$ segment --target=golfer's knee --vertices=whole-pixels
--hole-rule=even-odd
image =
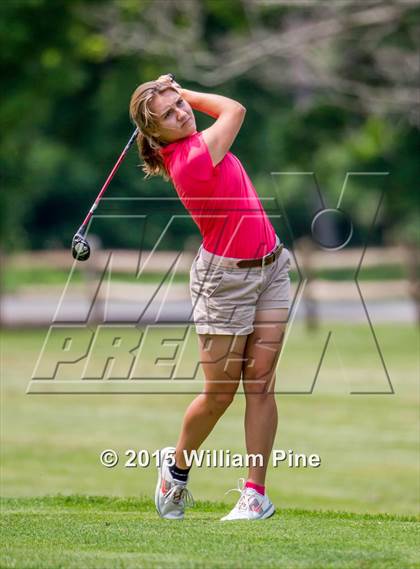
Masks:
[[[254,392],[246,394],[246,405],[253,407],[275,407],[276,403],[274,395],[269,393],[259,393]]]
[[[276,374],[271,371],[269,373],[262,371],[255,370],[251,373],[244,374],[243,379],[243,384],[246,397],[250,397],[253,401],[264,402],[274,399],[274,391],[276,378]]]
[[[275,401],[275,396],[273,386],[270,382],[261,382],[249,381],[244,383],[244,389],[247,402],[261,404]]]
[[[233,391],[228,393],[204,393],[204,398],[206,405],[210,412],[219,414],[224,412],[229,406],[232,402],[234,398],[235,393]]]

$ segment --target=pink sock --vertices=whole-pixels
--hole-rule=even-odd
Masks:
[[[264,496],[265,494],[265,486],[256,484],[250,481],[247,481],[245,485],[245,488],[251,488],[255,490],[260,494]]]

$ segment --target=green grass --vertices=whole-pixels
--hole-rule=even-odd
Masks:
[[[379,266],[364,267],[362,266],[358,277],[360,281],[370,281],[407,279],[408,275],[406,267],[399,265],[377,265]],[[314,278],[334,281],[349,280],[354,280],[356,269],[356,268],[337,268],[321,269],[314,271]]]
[[[279,425],[274,448],[319,454],[323,462],[319,468],[288,468],[284,465],[269,468],[267,481],[271,498],[283,508],[336,509],[358,512],[412,514],[418,511],[419,496],[418,471],[418,336],[414,327],[402,325],[376,325],[375,331],[395,391],[394,395],[350,395],[351,391],[389,391],[385,374],[367,325],[327,325],[311,335],[299,324],[291,328],[277,372]],[[133,496],[151,492],[155,482],[155,468],[123,468],[125,449],[146,449],[151,452],[176,441],[185,409],[194,396],[189,394],[82,395],[78,394],[28,395],[26,391],[47,330],[31,331],[18,330],[2,333],[2,442],[0,450],[2,462],[1,494],[5,496],[39,496],[58,493],[121,496]],[[208,449],[230,449],[232,453],[245,453],[243,429],[244,397],[240,392],[203,446]],[[196,468],[191,477],[192,492],[201,500],[220,500],[226,490],[235,486],[237,478],[247,473],[241,468]],[[170,355],[158,347],[162,336],[156,328],[152,333],[153,341],[143,356],[145,369],[153,370],[156,355]],[[121,454],[121,462],[116,468],[106,469],[100,465],[99,454],[105,448],[113,448]],[[84,366],[84,360],[65,369],[51,384],[60,387],[60,381],[80,377]],[[313,394],[303,394],[311,388],[328,331],[332,328],[333,334]],[[197,360],[197,340],[194,334],[185,351],[188,362]],[[203,378],[201,369],[196,379],[187,382],[187,390],[200,392]],[[185,384],[158,380],[156,388],[185,389]],[[53,351],[46,358],[55,361],[61,356]],[[104,355],[100,350],[95,357],[98,366]],[[106,380],[99,380],[95,385],[99,390]]]
[[[23,287],[46,286],[56,285],[64,286],[68,280],[69,274],[69,270],[50,268],[39,268],[26,269],[18,268],[20,269],[10,268],[4,272],[2,285],[5,292],[11,293],[16,292]],[[154,273],[143,273],[138,281],[144,284],[152,284],[161,282],[164,274]],[[125,273],[113,272],[112,277],[115,282],[136,282],[134,276],[129,273]],[[83,269],[76,268],[72,274],[71,281],[74,284],[86,282],[86,274]],[[179,283],[185,283],[189,281],[189,273],[176,273],[172,282]]]
[[[418,467],[418,333],[412,325],[375,325],[375,331],[395,393],[386,395],[351,395],[350,391],[388,391],[388,384],[369,329],[366,325],[325,324],[317,333],[310,333],[298,323],[292,326],[277,370],[279,425],[274,448],[320,454],[323,463],[319,468],[269,467],[267,484],[270,497],[279,510],[275,517],[260,525],[219,526],[218,518],[234,503],[237,494],[224,495],[246,471],[239,468],[193,468],[190,487],[198,503],[180,527],[157,518],[150,500],[154,491],[156,471],[153,465],[143,468],[123,468],[123,454],[126,449],[156,449],[175,443],[185,408],[194,396],[186,394],[88,395],[29,395],[25,393],[47,330],[17,330],[2,333],[1,493],[3,497],[3,567],[113,567],[167,567],[170,558],[174,567],[358,567],[415,567],[413,521],[408,517],[418,514],[419,494]],[[244,398],[240,393],[207,440],[203,448],[245,453],[243,432]],[[99,453],[108,447],[117,450],[122,458],[118,466],[109,470],[100,465]],[[144,356],[145,364],[152,370],[162,337],[157,329],[152,331],[153,341]],[[313,394],[302,394],[311,386],[328,332],[333,332]],[[79,378],[85,362],[81,361],[67,368],[54,382]],[[197,340],[194,335],[185,352],[188,361],[197,360]],[[202,372],[190,385],[198,392],[202,384]],[[53,362],[60,356],[53,351],[46,356]],[[99,350],[94,360],[99,363],[105,354]]]
[[[33,499],[6,499],[2,501],[2,535],[3,541],[2,568],[36,569],[95,568],[99,569],[116,568],[120,569],[181,567],[190,568],[323,568],[382,568],[417,568],[418,521],[409,516],[369,515],[289,509],[280,510],[271,519],[257,523],[242,522],[222,523],[218,520],[230,508],[227,503],[198,502],[183,522],[158,519],[150,499],[113,499],[100,497],[61,496]]]
[[[69,271],[61,269],[42,267],[28,269],[22,268],[7,268],[2,277],[4,290],[9,293],[16,292],[24,286],[54,285],[61,286],[67,282]],[[359,275],[359,281],[407,279],[407,270],[403,265],[395,265],[363,267]],[[354,280],[355,268],[338,268],[336,269],[321,269],[314,272],[314,278],[336,281]],[[163,275],[158,273],[143,273],[138,281],[145,284],[152,284],[161,282]],[[121,282],[134,282],[133,274],[114,272],[113,280]],[[82,283],[86,277],[83,270],[76,268],[72,276],[72,283]],[[173,283],[187,283],[189,279],[189,273],[175,273]],[[291,281],[298,281],[298,275],[295,271],[291,271]]]

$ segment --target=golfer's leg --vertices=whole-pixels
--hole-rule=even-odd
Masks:
[[[256,311],[255,330],[248,337],[244,353],[243,376],[243,383],[246,396],[245,429],[246,445],[248,454],[263,454],[263,466],[250,466],[248,479],[258,485],[264,485],[267,467],[269,463],[277,428],[277,407],[274,393],[275,387],[275,371],[282,345],[288,313],[287,309],[275,309]]]
[[[248,336],[220,335],[200,335],[199,339],[200,359],[205,377],[205,385],[203,393],[197,396],[188,407],[184,417],[181,431],[176,448],[176,465],[183,470],[186,466],[183,451],[190,452],[199,448],[210,433],[233,399],[239,384],[243,362],[243,352]]]

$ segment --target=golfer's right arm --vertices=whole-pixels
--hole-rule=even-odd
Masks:
[[[190,105],[193,109],[209,115],[217,119],[213,125],[207,129],[203,131],[203,137],[208,147],[213,165],[216,166],[224,157],[229,150],[239,131],[243,122],[246,111],[245,107],[235,100],[220,95],[197,92],[184,89],[180,89],[180,94]]]

